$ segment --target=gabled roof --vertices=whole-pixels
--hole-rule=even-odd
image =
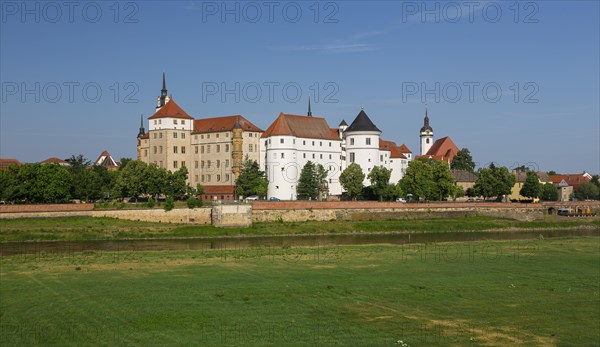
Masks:
[[[162,107],[153,115],[148,118],[149,119],[169,118],[188,119],[193,120],[193,118],[188,114],[171,98],[166,104]]]
[[[513,174],[515,177],[517,182],[521,183],[526,181],[527,176],[527,172],[523,171],[514,171]],[[547,173],[537,171],[539,172],[536,172],[541,183],[542,182],[550,182],[552,181],[550,177]]]
[[[301,138],[309,138],[333,140],[340,140],[337,130],[330,128],[327,122],[324,118],[302,116],[289,114],[280,113],[276,120],[268,127],[261,137],[266,138],[272,136],[293,136]]]
[[[107,168],[117,168],[119,167],[119,163],[115,161],[109,153],[105,150],[100,154],[100,155],[93,165],[102,166],[106,167]]]
[[[238,121],[244,131],[257,132],[262,132],[263,130],[259,128],[249,121],[240,115],[234,115],[232,116],[226,116],[210,118],[198,119],[194,120],[193,133],[206,133],[228,131],[232,131]]]
[[[459,149],[449,137],[443,137],[434,142],[432,146],[425,155],[417,156],[417,158],[430,158],[436,160],[442,160],[447,162],[451,162],[456,154],[458,153]]]
[[[381,133],[381,129],[380,131],[362,109],[350,126],[347,128],[345,132],[362,131],[376,131]]]
[[[575,190],[580,184],[591,181],[588,174],[562,174],[560,175],[549,175],[550,179],[554,184],[559,185],[563,179],[566,184],[574,187]]]
[[[64,165],[68,165],[70,164],[66,161],[62,159],[56,157],[52,157],[40,162],[44,164],[49,163],[56,163]]]
[[[380,139],[379,144],[380,151],[381,150],[390,151],[390,158],[407,159],[406,157],[401,150],[401,147],[398,147],[395,142],[391,141],[387,141]]]
[[[14,165],[18,166],[22,165],[22,163],[16,159],[12,158],[0,158],[0,170],[5,170],[9,168],[9,166]]]
[[[342,120],[339,125],[340,126],[348,126],[348,125],[345,120]]]
[[[451,170],[451,172],[455,180],[455,182],[466,182],[473,183],[477,180],[478,176],[475,174],[466,170]]]
[[[403,153],[411,153],[412,155],[412,151],[410,151],[410,149],[404,144],[402,144],[399,148],[402,154]]]

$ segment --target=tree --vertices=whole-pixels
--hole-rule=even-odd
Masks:
[[[582,201],[587,200],[594,200],[599,198],[599,190],[597,186],[591,182],[586,182],[581,184],[580,184],[578,188],[574,193],[574,197],[578,200]]]
[[[316,199],[318,198],[321,185],[317,170],[317,166],[309,160],[304,166],[301,171],[297,187],[297,193],[299,199]]]
[[[170,173],[164,168],[160,168],[155,164],[151,164],[146,167],[144,174],[146,181],[146,192],[156,201],[158,201],[159,196],[167,193],[168,178]]]
[[[391,176],[391,170],[388,169],[381,166],[374,166],[367,176],[371,183],[371,187],[375,195],[376,194],[381,202],[385,196],[389,195],[389,180]]]
[[[195,194],[199,196],[201,196],[203,195],[205,190],[203,185],[200,183],[198,183],[196,187],[196,190]]]
[[[346,192],[352,199],[352,200],[356,200],[358,196],[360,196],[364,186],[363,183],[365,176],[360,165],[356,163],[351,163],[340,175],[340,182],[342,186]]]
[[[167,171],[167,181],[165,194],[169,197],[171,197],[175,199],[179,199],[186,195],[188,191],[187,179],[188,177],[188,171],[186,167],[182,166],[181,168],[174,172]]]
[[[464,148],[459,151],[453,159],[451,163],[451,169],[456,170],[465,170],[469,172],[473,173],[475,168],[475,164],[468,148]]]
[[[557,175],[556,171],[552,170],[548,171],[547,174],[551,176],[553,175]]]
[[[540,194],[541,190],[541,185],[539,181],[539,178],[536,172],[532,171],[528,171],[525,181],[520,191],[520,195],[529,198],[533,199],[537,198]]]
[[[541,191],[539,196],[542,201],[557,201],[558,199],[558,191],[554,184],[550,183],[545,183],[547,184],[542,185]]]
[[[241,170],[240,174],[236,180],[235,187],[236,196],[241,196],[245,197],[253,195],[266,196],[268,184],[264,171],[261,171],[257,162],[246,157]]]
[[[476,196],[482,196],[486,198],[497,197],[510,194],[515,182],[515,177],[510,173],[506,167],[496,167],[493,163],[487,168],[482,168],[478,170],[478,177],[474,186],[473,191]]]
[[[417,201],[421,199],[428,200],[434,196],[435,184],[433,177],[432,162],[433,160],[422,158],[409,162],[406,172],[404,176],[399,183],[403,192],[408,195],[411,194]]]
[[[433,164],[432,169],[433,181],[434,185],[434,189],[432,193],[431,200],[436,199],[442,200],[450,196],[454,196],[457,192],[457,188],[454,177],[451,172],[449,167],[446,162],[437,160],[435,160],[429,163]]]
[[[120,172],[115,181],[114,188],[115,194],[121,198],[130,197],[137,199],[142,193],[147,193],[148,183],[146,179],[147,164],[138,160],[130,160],[125,166],[120,169]]]
[[[64,202],[70,200],[70,194],[72,178],[67,169],[57,164],[50,164],[38,165],[34,164],[36,172],[35,182],[33,186],[34,202]]]

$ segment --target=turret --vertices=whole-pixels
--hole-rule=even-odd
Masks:
[[[426,107],[425,113],[424,124],[420,131],[420,149],[421,155],[425,155],[429,150],[433,144],[433,130],[429,123],[428,112]]]
[[[362,109],[350,126],[345,129],[344,134],[346,149],[346,163],[348,166],[354,163],[360,165],[365,175],[365,184],[369,184],[367,176],[373,167],[379,165],[379,141],[381,132],[370,119],[364,111],[364,109]]]

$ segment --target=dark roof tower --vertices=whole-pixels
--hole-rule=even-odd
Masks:
[[[160,103],[158,107],[156,108],[159,108],[165,105],[167,94],[166,83],[166,79],[164,71],[163,74],[163,79],[161,92],[160,99]]]
[[[429,123],[429,120],[427,110],[427,106],[426,109],[424,121],[424,124],[420,131],[423,132],[424,132],[428,130],[431,132],[433,132],[433,130]]]
[[[346,120],[342,120],[339,125],[339,127],[342,126],[348,126],[348,124],[344,121]]]
[[[310,100],[310,96],[309,95],[308,102],[308,110],[307,115],[308,117],[312,117],[311,104]]]
[[[145,135],[145,130],[143,120],[143,114],[141,114],[140,121],[140,126],[139,130],[138,137]]]
[[[357,116],[352,123],[346,130],[345,132],[362,131],[375,131],[381,133],[381,130],[377,128],[364,111],[362,108],[360,112]]]

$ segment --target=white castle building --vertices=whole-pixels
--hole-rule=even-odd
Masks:
[[[297,185],[301,170],[308,161],[322,165],[327,171],[328,195],[339,196],[343,191],[339,179],[341,173],[349,164],[358,163],[365,173],[364,185],[370,185],[367,175],[376,165],[393,170],[390,181],[395,183],[403,177],[408,163],[412,158],[412,152],[404,145],[398,146],[393,142],[381,139],[381,132],[362,109],[349,127],[343,119],[338,128],[331,128],[324,118],[312,117],[309,100],[309,110],[307,116],[294,115],[281,113],[262,135],[261,142],[261,155],[269,182],[268,187],[268,199],[273,197],[285,200],[297,200]]]

